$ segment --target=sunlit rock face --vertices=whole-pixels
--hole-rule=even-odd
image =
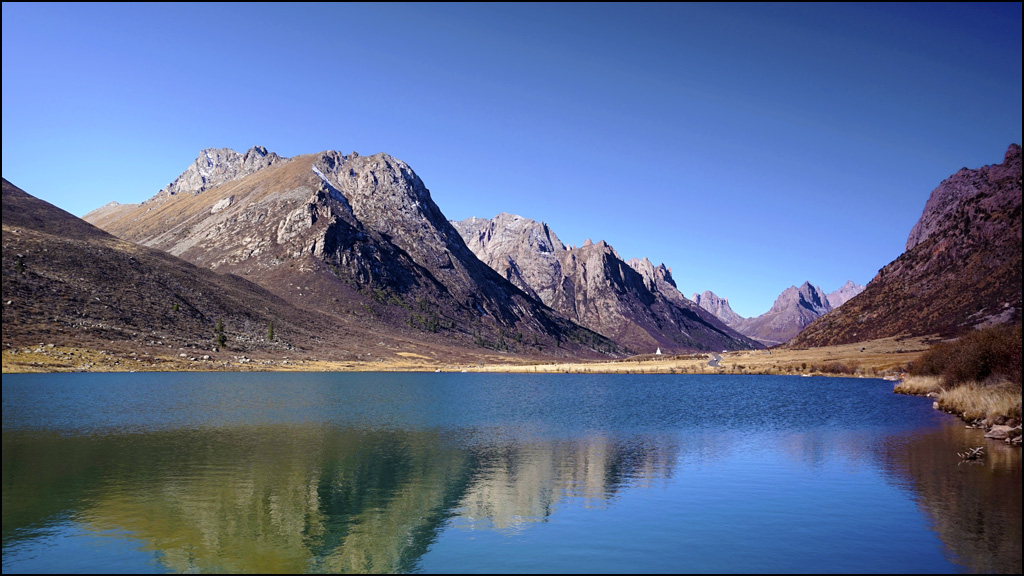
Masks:
[[[737,330],[768,345],[777,345],[792,339],[814,320],[832,310],[824,291],[819,287],[806,282],[799,287],[793,286],[783,291],[768,312],[760,316],[743,320],[737,324]]]
[[[196,160],[177,178],[158,195],[197,194],[222,183],[239,178],[270,166],[285,159],[261,146],[254,146],[243,154],[227,148],[216,149],[212,148],[202,150]]]
[[[543,351],[560,354],[616,353],[618,346],[558,315],[480,262],[432,200],[428,189],[408,164],[384,153],[367,156],[329,151],[284,159],[259,147],[243,154],[225,150],[206,150],[170,187],[142,204],[107,206],[85,216],[87,220],[120,237],[166,251],[198,265],[247,277],[292,301],[333,314],[370,314],[389,331],[415,330],[506,351]]]
[[[694,294],[692,298],[696,303],[713,314],[734,329],[769,346],[783,343],[791,339],[817,318],[833,310],[861,292],[865,288],[848,281],[845,285],[833,292],[825,295],[821,288],[806,282],[799,287],[793,286],[787,289],[778,297],[769,311],[759,317],[743,318],[733,311],[727,299],[720,297],[709,291],[699,294]]]
[[[635,351],[651,353],[659,348],[665,352],[683,352],[701,350],[757,348],[761,344],[744,337],[683,296],[676,287],[669,270],[665,265],[654,266],[647,258],[624,261],[608,243],[587,241],[581,246],[566,247],[545,223],[509,214],[501,214],[492,219],[470,218],[453,224],[476,255],[500,274],[562,315]]]
[[[700,294],[693,293],[691,299],[704,309],[710,312],[731,327],[736,327],[744,318],[733,311],[727,298],[723,298],[710,291],[705,291]]]
[[[485,263],[525,292],[534,296],[549,305],[554,300],[562,279],[562,273],[559,255],[567,249],[546,224],[503,212],[492,219],[473,218],[451,222],[470,249]]]
[[[863,291],[865,286],[856,284],[852,281],[847,281],[843,286],[827,295],[827,299],[832,309],[836,309]]]

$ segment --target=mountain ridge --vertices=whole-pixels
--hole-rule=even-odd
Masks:
[[[452,223],[479,259],[565,317],[636,350],[684,351],[760,347],[757,343],[743,337],[679,293],[669,270],[664,265],[654,266],[647,258],[624,261],[607,242],[587,240],[581,247],[566,247],[545,223],[502,212],[493,219],[472,218]]]
[[[770,309],[763,314],[755,317],[745,318],[734,312],[729,305],[728,300],[708,291],[699,295],[695,293],[692,299],[703,308],[714,314],[735,330],[764,344],[771,346],[784,343],[794,337],[813,321],[837,308],[864,289],[852,281],[848,281],[840,288],[826,295],[820,286],[814,286],[807,280],[800,287],[792,286],[783,291],[776,299]]]
[[[973,169],[963,168],[940,183],[930,194],[918,221],[910,231],[904,253],[880,270],[864,290],[834,313],[811,324],[791,345],[796,346],[818,346],[849,343],[894,336],[956,336],[968,330],[995,323],[1019,322],[1021,317],[1021,193],[1022,153],[1019,144],[1010,144],[1002,162]]]
[[[158,194],[144,203],[90,212],[85,218],[119,236],[169,252],[195,264],[247,277],[305,308],[375,316],[384,326],[411,328],[505,350],[554,349],[618,353],[615,344],[556,315],[479,261],[432,200],[428,189],[407,163],[383,153],[367,156],[327,151],[279,160],[192,194]],[[236,155],[227,158],[237,165],[243,157]],[[239,170],[229,166],[223,173]]]

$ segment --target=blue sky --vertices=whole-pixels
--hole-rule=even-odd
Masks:
[[[60,5],[3,3],[3,176],[28,192],[78,215],[111,201],[139,202],[166,186],[206,147],[247,148],[259,144],[286,156],[332,149],[363,154],[386,152],[411,164],[448,218],[489,217],[504,211],[544,221],[569,245],[604,238],[625,258],[644,256],[670,266],[682,292],[715,290],[743,316],[761,315],[784,288],[808,280],[831,291],[849,279],[864,284],[899,254],[932,189],[957,169],[999,163],[1009,143],[1022,141],[1021,4],[976,5],[662,5],[402,5],[320,4]]]

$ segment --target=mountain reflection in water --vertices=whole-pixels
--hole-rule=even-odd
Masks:
[[[848,379],[651,377],[500,378],[466,374],[454,383],[429,375],[382,376],[204,375],[198,381],[161,376],[151,388],[143,381],[5,378],[3,449],[3,571],[197,572],[684,571],[980,571],[1019,572],[1021,560],[1021,453],[996,449],[983,466],[958,466],[957,451],[981,438],[915,398],[895,397],[886,383]]]
[[[643,484],[665,478],[673,466],[676,446],[642,439],[623,441],[600,437],[568,441],[466,448],[434,431],[367,431],[322,426],[272,426],[243,430],[193,430],[122,436],[4,435],[4,550],[46,530],[47,524],[70,517],[90,533],[127,533],[158,553],[161,565],[173,571],[286,572],[403,572],[412,570],[447,518],[456,513],[498,529],[546,519],[563,498],[581,498],[597,506],[631,483]]]
[[[919,505],[933,521],[933,526],[947,547],[954,562],[975,573],[1021,573],[1022,563],[1022,473],[1020,448],[984,439],[981,431],[952,424],[881,446],[877,457],[894,479],[901,479],[917,496]],[[985,446],[986,456],[977,462],[962,462],[957,453],[974,446]]]

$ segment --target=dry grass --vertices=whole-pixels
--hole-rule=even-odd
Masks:
[[[265,355],[251,357],[241,353],[222,352],[218,353],[190,350],[180,353],[127,352],[113,347],[104,351],[86,348],[44,345],[17,349],[5,349],[2,353],[2,373],[101,372],[149,372],[172,371],[179,372],[208,371],[412,371],[434,369],[417,362],[398,359],[390,362],[371,361],[347,362],[311,360],[286,356],[269,357]]]
[[[938,343],[923,354],[911,367],[909,376],[894,389],[897,393],[916,394],[937,393],[937,408],[956,414],[967,421],[987,425],[1021,422],[1021,324],[995,326],[969,333],[957,340]]]
[[[841,375],[875,377],[899,373],[909,363],[917,359],[929,345],[922,339],[886,339],[859,344],[800,350],[782,349],[727,352],[722,354],[721,367],[708,367],[709,354],[646,356],[611,362],[542,362],[517,355],[459,351],[405,343],[391,347],[377,347],[372,360],[333,361],[293,351],[288,354],[250,353],[246,359],[238,352],[207,352],[188,349],[117,347],[112,342],[105,350],[47,345],[3,349],[3,372],[130,371],[205,371],[218,370],[241,371],[436,371],[563,373],[721,374]]]
[[[976,383],[961,384],[950,389],[939,392],[938,405],[940,409],[959,415],[969,422],[983,421],[987,425],[1007,423],[1013,425],[1021,423],[1022,397],[1021,388],[1011,383],[1006,382],[995,385],[984,385]]]
[[[906,376],[894,387],[894,392],[902,394],[923,396],[932,393],[938,393],[942,390],[940,377],[934,376]]]
[[[829,375],[871,377],[887,376],[902,373],[907,365],[918,359],[931,343],[925,338],[887,338],[869,342],[809,349],[792,349],[752,350],[721,353],[721,367],[713,368],[708,366],[710,354],[663,356],[646,355],[623,360],[607,362],[575,362],[544,364],[493,364],[471,367],[470,371],[560,373],[638,373],[711,374]]]

